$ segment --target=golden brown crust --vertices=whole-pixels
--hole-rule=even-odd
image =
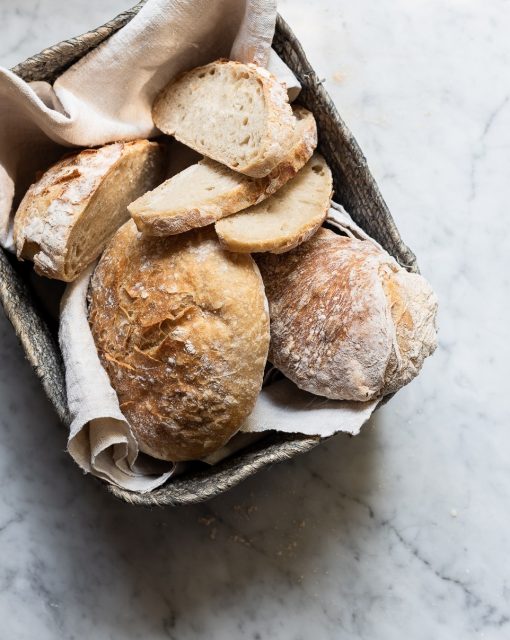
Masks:
[[[383,268],[380,275],[396,333],[396,346],[391,355],[385,375],[385,382],[383,394],[393,393],[411,381],[419,372],[425,358],[433,352],[436,346],[436,327],[437,299],[427,282],[422,276],[408,272],[402,269],[395,271]]]
[[[291,144],[286,155],[266,177],[260,180],[264,187],[264,193],[265,197],[273,194],[277,191],[299,172],[312,156],[318,142],[316,121],[312,113],[303,107],[298,105],[292,105],[293,115],[298,122],[294,130],[298,137]]]
[[[128,217],[126,207],[132,197],[154,186],[161,178],[163,167],[163,153],[159,144],[144,139],[128,142],[117,142],[98,148],[69,153],[43,173],[27,191],[16,213],[14,224],[14,239],[18,258],[33,260],[36,272],[47,277],[67,281],[73,281],[84,268],[98,256],[107,240]],[[94,209],[98,195],[111,204],[107,211],[102,205]],[[106,191],[112,192],[110,198]]]
[[[437,306],[435,295],[422,277],[405,271],[386,253],[370,242],[343,237],[321,228],[312,239],[290,252],[282,255],[263,254],[257,258],[265,284],[271,314],[271,342],[269,360],[302,389],[331,399],[365,401],[391,392],[410,381],[419,371],[425,358],[432,353],[436,345],[435,317]]]
[[[269,341],[269,322],[263,286],[259,271],[250,256],[230,254],[221,249],[211,229],[198,230],[164,239],[141,236],[131,220],[117,232],[102,257],[91,281],[89,319],[100,358],[118,395],[121,408],[137,437],[141,450],[157,458],[176,461],[202,458],[224,444],[237,430],[252,409],[261,386]]]

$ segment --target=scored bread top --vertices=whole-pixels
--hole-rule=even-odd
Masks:
[[[230,250],[244,253],[261,252],[283,253],[292,249],[312,236],[322,224],[330,207],[332,192],[332,177],[330,169],[322,156],[316,152],[305,166],[282,188],[269,198],[258,204],[216,222],[215,228],[222,246]]]
[[[69,154],[46,170],[39,180],[30,186],[16,213],[14,223],[14,240],[18,258],[33,260],[37,273],[48,277],[71,282],[91,262],[98,256],[107,241],[120,225],[128,218],[127,205],[131,200],[156,184],[161,179],[164,154],[159,144],[144,139],[128,142],[118,142]]]
[[[293,111],[296,121],[294,136],[284,160],[264,178],[255,179],[243,175],[207,158],[177,174],[130,204],[128,208],[139,230],[152,235],[171,235],[210,224],[224,217],[242,210],[265,199],[279,189],[299,171],[311,156],[317,144],[317,132],[315,120],[311,113],[302,107],[294,107]]]
[[[252,409],[261,387],[269,340],[269,319],[264,289],[258,268],[250,256],[230,254],[222,250],[212,229],[202,229],[166,238],[145,237],[138,232],[133,221],[129,221],[113,236],[94,273],[90,288],[89,320],[100,358],[118,395],[120,406],[134,432],[141,450],[157,458],[173,461],[199,459],[221,446],[235,433]]]
[[[299,387],[314,394],[340,400],[366,401],[395,391],[416,376],[425,358],[434,351],[436,344],[435,320],[437,301],[433,291],[423,277],[404,270],[385,252],[370,242],[340,236],[322,227],[309,241],[282,255],[262,254],[257,259],[264,281],[271,315],[271,340],[269,360]]]
[[[236,171],[257,178],[265,177],[285,158],[295,125],[286,90],[269,71],[255,65],[225,60],[219,60],[183,74],[167,86],[158,96],[153,107],[153,119],[156,126],[161,130],[206,156],[218,161]]]

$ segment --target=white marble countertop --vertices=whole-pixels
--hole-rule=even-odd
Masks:
[[[179,509],[141,510],[113,500],[98,483],[82,475],[65,452],[65,435],[24,359],[8,322],[0,316],[0,597],[1,637],[11,640],[174,638],[220,640],[231,638],[416,640],[503,639],[510,637],[510,525],[509,402],[506,388],[510,347],[504,327],[510,304],[508,225],[510,134],[509,2],[373,0],[365,3],[329,0],[280,0],[280,10],[297,34],[365,153],[405,240],[416,252],[423,272],[431,281],[441,297],[440,346],[420,377],[383,408],[357,438],[339,437],[295,461],[272,468],[207,504]],[[128,6],[124,0],[19,0],[15,3],[0,0],[0,64],[10,66],[50,44],[95,26]]]

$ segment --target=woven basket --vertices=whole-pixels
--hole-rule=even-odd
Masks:
[[[278,15],[273,47],[301,81],[302,91],[298,101],[314,113],[319,129],[319,149],[330,165],[334,178],[335,200],[344,206],[358,224],[375,239],[408,270],[417,271],[416,258],[402,241],[388,209],[369,170],[365,159],[356,141],[340,117],[334,105],[308,61],[299,42],[283,19]],[[203,501],[227,490],[268,465],[288,459],[313,448],[320,442],[320,438],[291,434],[271,433],[251,447],[213,467],[181,476],[149,494],[142,495],[105,485],[113,494],[127,502],[148,505],[180,505]],[[26,268],[4,252],[0,250],[0,297],[7,316],[13,325],[27,356],[63,423],[68,426],[69,420],[66,398],[63,365],[54,330],[50,330],[44,312],[31,289]],[[127,23],[139,10],[144,1],[99,28],[51,47],[11,69],[25,81],[42,80],[52,82],[67,68]]]

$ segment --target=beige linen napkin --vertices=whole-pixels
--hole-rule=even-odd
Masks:
[[[89,268],[77,281],[68,286],[61,305],[60,342],[65,364],[67,393],[72,420],[68,445],[69,452],[82,469],[121,487],[143,492],[148,491],[167,480],[172,471],[172,466],[152,468],[149,456],[140,459],[135,439],[120,409],[117,397],[99,360],[87,320],[86,295],[93,268]],[[241,428],[240,433],[231,440],[226,447],[205,459],[209,463],[215,463],[246,445],[260,432],[273,430],[326,437],[338,432],[345,432],[356,435],[378,405],[378,400],[363,403],[328,400],[300,390],[287,379],[273,382],[262,390],[252,413]],[[330,210],[328,221],[339,230],[352,236],[372,241],[352,220],[342,208],[335,204]]]
[[[151,118],[151,105],[160,89],[179,72],[224,56],[246,62],[254,62],[274,69],[294,95],[300,86],[288,69],[270,48],[276,20],[276,0],[148,0],[136,16],[125,26],[63,73],[52,86],[45,82],[25,82],[8,70],[0,67],[0,245],[12,249],[12,227],[11,212],[33,179],[36,171],[45,168],[62,154],[63,146],[92,146],[114,141],[150,137],[157,133]]]

